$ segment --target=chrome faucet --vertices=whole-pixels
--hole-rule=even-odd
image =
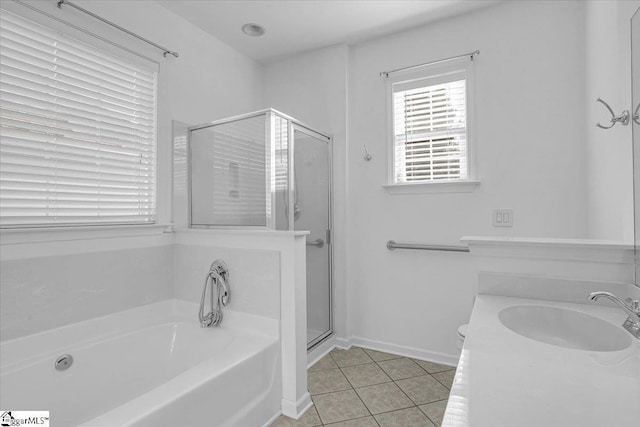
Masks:
[[[608,292],[594,292],[589,295],[589,300],[594,301],[601,297],[606,298],[614,302],[622,308],[626,313],[629,316],[623,324],[623,327],[636,338],[640,339],[640,301],[629,298],[622,300],[613,294]]]
[[[228,286],[229,270],[226,264],[221,260],[215,260],[211,265],[208,273],[206,277],[202,293],[199,310],[199,319],[201,327],[207,327],[216,326],[220,324],[222,320],[222,306],[227,306],[230,298],[230,291]],[[211,309],[208,314],[204,314],[204,306],[208,287],[210,290],[210,305]]]

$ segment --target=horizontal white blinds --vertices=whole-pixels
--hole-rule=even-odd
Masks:
[[[156,210],[156,183],[155,176],[157,71],[125,60],[8,12],[0,13],[0,227],[17,227],[154,223]]]
[[[393,90],[394,164],[394,178],[396,183],[423,182],[467,179],[466,95],[465,78],[458,74],[456,80],[433,83],[428,79],[424,79],[422,85],[413,82],[409,86],[401,84],[394,85]]]

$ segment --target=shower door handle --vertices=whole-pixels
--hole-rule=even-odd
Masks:
[[[320,239],[317,239],[313,241],[307,241],[306,244],[308,246],[314,246],[318,248],[322,248],[323,247],[325,243],[324,240]]]

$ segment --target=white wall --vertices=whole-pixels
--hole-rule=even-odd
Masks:
[[[131,308],[173,297],[173,267],[167,260],[173,258],[173,248],[169,245],[147,248],[137,248],[68,255],[56,255],[22,259],[4,260],[0,263],[0,332],[2,341]]]
[[[384,247],[387,240],[454,245],[464,235],[530,236],[535,237],[585,237],[587,229],[584,139],[584,11],[581,2],[507,2],[495,7],[352,46],[349,64],[348,201],[349,317],[353,336],[362,344],[391,343],[399,351],[448,360],[456,353],[456,328],[469,320],[476,274],[467,254],[406,251],[389,251]],[[481,184],[473,193],[406,195],[389,195],[382,187],[387,181],[387,159],[385,83],[379,72],[447,57],[476,49],[482,51],[475,64],[477,165]],[[513,228],[494,228],[491,223],[492,209],[514,209]],[[362,144],[366,144],[374,158],[370,163],[362,159]]]
[[[274,250],[242,249],[215,246],[215,239],[209,239],[213,242],[208,245],[184,243],[174,245],[175,291],[175,298],[200,303],[204,281],[207,276],[211,263],[217,259],[223,260],[229,268],[230,273],[229,284],[231,296],[228,309],[280,320],[280,257],[278,252]],[[206,303],[208,308],[209,301],[207,298]]]
[[[348,50],[346,46],[340,45],[305,53],[265,66],[265,107],[271,107],[290,115],[319,131],[327,133],[332,136],[334,157],[333,169],[334,191],[334,288],[335,332],[342,337],[348,336],[347,329],[346,291],[348,286],[347,275],[348,257],[346,251],[347,231],[346,227],[347,191],[346,161],[347,97],[347,66]]]
[[[284,415],[297,419],[312,404],[307,388],[306,364],[307,360],[306,335],[307,328],[306,313],[306,277],[305,242],[308,232],[252,230],[179,230],[174,233],[176,246],[176,292],[180,297],[193,301],[202,289],[195,281],[206,273],[207,265],[218,255],[223,256],[230,269],[231,302],[228,308],[273,318],[275,314],[280,323],[280,336],[283,383],[282,410]]]
[[[335,306],[337,335],[359,343],[449,361],[456,355],[455,332],[458,325],[468,320],[477,279],[474,265],[467,254],[390,252],[384,246],[387,239],[456,245],[462,235],[486,235],[583,238],[588,236],[585,136],[584,6],[579,2],[510,2],[491,8],[347,47],[341,46],[313,51],[265,66],[265,106],[272,106],[333,134],[336,220],[335,233]],[[378,72],[415,64],[477,49],[482,50],[476,66],[476,110],[479,186],[473,193],[408,195],[390,195],[385,192],[387,160],[385,85]],[[490,222],[493,208],[514,209],[514,228],[494,228]],[[364,143],[374,157],[370,163],[362,160]],[[348,123],[347,149],[343,150],[341,130]],[[348,82],[341,77],[348,72]],[[342,113],[345,100],[348,108]]]
[[[633,178],[631,126],[623,126],[619,124],[608,130],[597,128],[594,124],[598,122],[608,127],[610,115],[604,106],[595,101],[599,97],[606,101],[617,114],[626,109],[631,109],[631,47],[630,18],[640,5],[640,1],[585,1],[586,21],[585,31],[586,49],[586,98],[585,107],[588,120],[586,125],[588,204],[588,238],[620,240],[630,243],[633,239]]]
[[[125,237],[97,238],[94,232],[70,233],[66,233],[66,240],[55,244],[36,243],[50,239],[50,233],[43,233],[39,236],[29,233],[29,245],[10,244],[20,240],[13,232],[9,238],[4,232],[0,235],[2,267],[3,272],[0,298],[2,302],[2,339],[78,321],[147,303],[173,295],[173,289],[167,289],[167,283],[173,280],[172,252],[164,246],[167,242],[162,235],[151,237]],[[78,4],[143,36],[180,53],[180,58],[163,58],[162,53],[69,7],[58,10],[55,1],[30,1],[35,7],[122,44],[159,63],[158,130],[158,178],[159,222],[166,224],[171,220],[171,201],[172,119],[195,124],[254,110],[262,104],[262,66],[211,36],[154,2],[146,1],[80,1]],[[3,2],[2,6],[42,23],[60,29],[66,28],[13,2]],[[88,36],[68,30],[75,36],[105,49],[120,51]],[[102,248],[99,255],[81,255],[93,248]],[[13,332],[5,332],[5,326],[13,328]],[[6,316],[15,320],[8,324]]]

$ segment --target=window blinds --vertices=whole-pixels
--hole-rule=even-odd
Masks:
[[[120,224],[148,224],[155,222],[156,206],[156,186],[155,175],[157,71],[104,52],[4,10],[0,17],[0,227],[31,227]]]
[[[428,182],[467,179],[466,94],[464,74],[458,74],[442,79],[425,79],[393,85],[394,167],[394,183]]]

